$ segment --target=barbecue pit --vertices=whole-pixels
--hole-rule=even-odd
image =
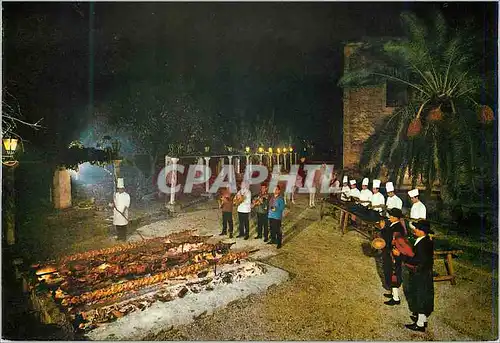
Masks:
[[[219,242],[207,243],[211,236],[197,236],[193,229],[166,236],[68,256],[55,261],[50,261],[33,265],[26,278],[32,305],[41,314],[40,319],[45,323],[56,323],[70,330],[81,333],[92,339],[107,339],[108,331],[138,317],[144,317],[138,323],[152,322],[146,318],[153,312],[157,321],[159,307],[165,314],[179,302],[208,298],[217,293],[221,293],[221,297],[236,300],[233,296],[226,296],[229,290],[221,291],[226,288],[242,287],[253,288],[250,293],[242,291],[236,293],[239,297],[264,290],[270,285],[286,279],[287,273],[261,263],[249,260],[249,251],[231,251],[232,243]],[[205,308],[205,313],[212,311],[214,307],[224,306],[227,302],[223,299],[206,305],[193,303],[196,307]],[[126,339],[139,333],[146,334],[143,329],[122,338]],[[166,325],[171,322],[167,314],[162,318]],[[252,280],[263,279],[252,285]],[[118,334],[124,334],[123,329],[119,329]],[[116,333],[109,338],[116,339]],[[269,279],[272,273],[275,280]],[[186,318],[192,318],[192,312]],[[269,274],[270,268],[274,272]]]

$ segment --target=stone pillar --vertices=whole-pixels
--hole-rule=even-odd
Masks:
[[[292,159],[293,153],[291,152],[288,154],[290,155],[289,158],[289,163],[290,169],[291,171],[291,167],[293,163]]]
[[[229,162],[228,165],[231,166],[232,166],[232,160],[233,156],[231,155],[229,155],[228,158]],[[233,181],[232,178],[232,174],[229,170],[229,175],[228,179],[230,183]]]
[[[297,152],[294,153],[295,160],[295,164],[297,164],[297,160],[298,162],[297,157]]]
[[[240,157],[236,157],[236,174],[238,174],[239,176],[240,172]]]
[[[177,163],[179,160],[179,158],[172,158],[170,159],[173,165],[172,172],[171,192],[170,193],[170,205],[174,205],[175,203],[175,189],[177,182]]]
[[[204,157],[206,163],[205,170],[205,174],[207,177],[210,169],[209,163],[210,159],[210,157]],[[209,179],[208,177],[205,183],[206,193],[210,192],[209,191]]]
[[[263,163],[263,154],[259,154],[260,163]]]
[[[72,203],[71,194],[71,180],[69,172],[64,168],[60,168],[55,171],[53,179],[53,198],[54,208],[59,209],[65,209],[71,207]]]

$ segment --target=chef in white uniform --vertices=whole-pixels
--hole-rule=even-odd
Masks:
[[[408,194],[412,203],[411,211],[410,209],[410,228],[414,228],[413,224],[411,222],[413,221],[417,221],[422,219],[426,219],[426,208],[424,204],[420,201],[419,197],[419,193],[418,189],[414,189],[408,192]]]
[[[124,183],[124,178],[117,178],[117,191],[114,196],[113,204],[109,204],[113,207],[113,224],[116,228],[118,236],[118,240],[126,241],[127,230],[127,226],[129,221],[129,214],[128,210],[130,206],[130,198],[129,194],[125,192]]]
[[[351,187],[349,191],[349,196],[353,198],[359,199],[360,197],[360,192],[357,188],[356,180],[350,180],[350,187]]]
[[[341,200],[344,201],[348,201],[350,196],[350,189],[348,185],[348,176],[346,175],[344,176],[343,177],[343,185],[341,189]]]
[[[372,186],[373,194],[371,200],[371,208],[379,213],[383,211],[383,207],[385,206],[385,199],[384,197],[379,191],[381,181],[376,179],[375,179]]]
[[[362,189],[360,192],[360,202],[362,206],[366,207],[371,203],[372,195],[373,195],[371,191],[368,188],[369,180],[368,178],[364,178],[362,182]]]
[[[386,189],[388,197],[387,196],[386,205],[386,209],[387,211],[392,208],[397,208],[401,210],[402,210],[403,203],[401,199],[394,193],[394,186],[392,182],[387,182],[386,185]],[[387,217],[389,217],[389,214],[387,214]]]

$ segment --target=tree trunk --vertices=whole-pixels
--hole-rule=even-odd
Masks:
[[[5,241],[9,246],[15,244],[15,215],[16,211],[15,186],[15,182],[14,173],[15,167],[5,167],[4,170],[5,171],[3,179],[4,181],[3,186],[3,208],[2,212],[3,216],[3,225],[5,226],[4,237]]]
[[[71,180],[69,172],[64,168],[57,168],[54,174],[53,181],[53,198],[54,208],[59,209],[63,209],[71,207],[72,203],[71,194]]]

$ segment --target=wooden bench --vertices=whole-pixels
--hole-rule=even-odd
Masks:
[[[453,267],[453,257],[463,253],[463,250],[438,250],[434,252],[434,259],[441,258],[439,257],[444,257],[444,262],[448,275],[440,275],[433,278],[434,282],[446,281],[450,281],[451,284],[454,285],[456,284],[455,275]]]

